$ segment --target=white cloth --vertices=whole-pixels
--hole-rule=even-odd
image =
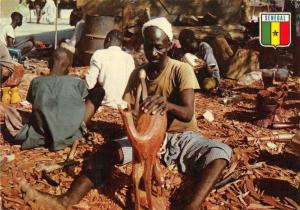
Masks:
[[[135,67],[133,57],[129,54],[125,52],[119,47],[115,46],[112,46],[106,49],[97,50],[93,55],[90,63],[90,67],[85,79],[87,84],[88,89],[92,89],[96,85],[97,81],[104,88],[105,92],[105,96],[102,102],[102,105],[106,105],[115,108],[119,105],[123,108],[127,108],[127,103],[121,99],[126,87],[129,77],[134,69]]]
[[[154,26],[158,27],[160,29],[165,32],[165,33],[168,37],[171,43],[173,39],[173,37],[172,26],[170,22],[164,17],[159,17],[148,21],[143,25],[142,30],[142,34],[144,37],[144,31],[147,27]]]
[[[6,47],[7,45],[7,37],[11,37],[11,38],[15,39],[15,32],[12,26],[10,24],[8,25],[4,25],[2,28],[0,25],[0,40]]]
[[[67,39],[66,42],[70,45],[74,47],[77,45],[80,40],[81,37],[83,33],[83,30],[85,25],[85,21],[86,20],[82,19],[76,23],[75,29],[71,38],[72,39]]]
[[[67,42],[62,42],[60,45],[60,47],[64,48],[68,50],[72,53],[74,54],[76,49],[75,48],[75,47]]]
[[[3,44],[1,40],[0,43],[0,59],[11,60],[12,60],[12,59],[9,53],[8,49],[4,44],[4,42]]]
[[[45,13],[45,18],[48,23],[54,23],[56,16],[56,9],[57,9],[55,4],[53,0],[47,0],[46,4],[45,5],[42,10],[42,13]]]

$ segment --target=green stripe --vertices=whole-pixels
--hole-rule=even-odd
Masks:
[[[265,45],[270,45],[271,43],[271,22],[262,22],[261,25],[262,23],[261,28],[261,43]]]

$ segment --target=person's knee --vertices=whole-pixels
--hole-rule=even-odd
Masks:
[[[228,154],[229,159],[231,159],[233,151],[231,147],[230,147],[226,144],[222,143],[222,149],[226,152],[224,153]]]
[[[96,165],[102,162],[105,164],[113,165],[118,164],[123,161],[123,155],[122,150],[119,144],[113,141],[110,141],[110,142],[103,144],[96,153],[92,155],[87,164],[87,167],[90,168],[97,167],[92,165]]]
[[[85,177],[89,178],[94,185],[96,187],[100,186],[103,182],[104,181],[103,176],[102,174],[105,169],[102,163],[97,161],[98,158],[100,161],[101,157],[96,153],[94,154],[86,160],[84,161],[82,170],[80,173],[80,175],[84,175]]]
[[[0,59],[6,60],[8,61],[12,60],[11,56],[10,55],[7,47],[0,43]]]
[[[34,42],[30,40],[27,41],[16,47],[16,48],[21,50],[22,55],[24,55],[28,53],[32,50],[34,46]]]
[[[87,98],[89,100],[92,102],[96,109],[100,106],[105,95],[105,89],[104,91],[103,87],[96,87],[90,90],[88,95]]]
[[[228,145],[221,143],[220,142],[220,147],[216,147],[212,148],[206,158],[206,162],[205,165],[207,165],[212,162],[219,159],[224,160],[227,166],[230,163],[232,155],[232,150]]]
[[[98,187],[100,186],[108,180],[111,175],[113,168],[114,165],[119,163],[120,161],[119,150],[120,146],[117,143],[113,142],[103,144],[100,149],[95,153],[90,156],[89,158],[84,161],[83,168],[81,172],[81,175],[83,175],[87,177],[93,182],[94,186]]]
[[[27,40],[26,47],[27,47],[31,49],[34,47],[34,40],[29,40],[28,42]]]
[[[119,164],[123,162],[124,157],[123,152],[121,147],[117,142],[111,141],[103,145],[102,149],[103,153],[106,153],[110,160],[107,162],[111,162],[112,165]]]

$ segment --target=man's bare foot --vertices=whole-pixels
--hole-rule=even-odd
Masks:
[[[160,197],[152,196],[152,201],[153,209],[156,210],[164,210],[168,209],[169,204],[167,198],[162,196]],[[147,201],[147,197],[145,192],[146,191],[140,190],[140,197],[141,209],[149,209],[148,203]],[[131,193],[133,203],[135,203],[135,200],[133,192],[132,195]]]
[[[62,200],[60,197],[41,192],[38,191],[32,188],[27,182],[23,180],[20,185],[21,185],[21,189],[23,193],[23,197],[25,202],[30,205],[33,209],[44,209],[49,210],[47,209],[56,210],[66,210],[67,208],[62,204]]]
[[[185,206],[184,210],[198,210],[201,208],[199,206],[191,204],[190,204],[186,206]]]

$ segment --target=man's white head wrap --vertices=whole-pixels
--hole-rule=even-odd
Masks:
[[[148,27],[153,26],[157,27],[163,31],[165,32],[165,33],[168,37],[171,43],[173,39],[173,37],[172,26],[170,22],[164,17],[158,17],[160,18],[155,18],[148,21],[143,25],[142,30],[142,34],[144,38],[144,30]]]

